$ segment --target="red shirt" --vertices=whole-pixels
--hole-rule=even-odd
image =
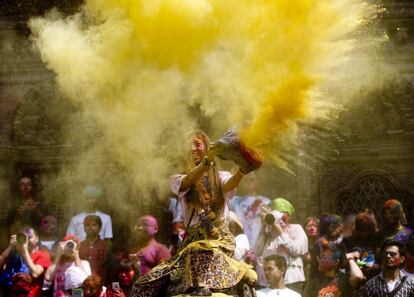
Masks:
[[[33,282],[29,282],[23,277],[15,276],[11,296],[39,297],[43,296],[42,295],[42,288],[44,276],[44,272],[42,275],[36,278]],[[50,255],[47,251],[42,251],[38,250],[31,254],[31,258],[34,264],[42,266],[45,272],[51,264],[51,260]],[[23,293],[27,288],[28,292]]]
[[[109,246],[107,241],[101,239],[97,239],[92,245],[86,239],[80,243],[79,253],[80,259],[85,260],[89,262],[91,266],[92,274],[96,274],[100,276],[105,280],[107,273],[107,265],[109,250]]]

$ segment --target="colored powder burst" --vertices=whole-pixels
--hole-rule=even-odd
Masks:
[[[30,24],[34,43],[48,67],[56,73],[56,78],[62,92],[84,111],[84,115],[94,120],[103,132],[103,136],[84,152],[85,159],[79,162],[79,175],[95,174],[102,170],[101,165],[92,166],[90,161],[105,150],[123,165],[142,189],[155,187],[163,188],[167,176],[178,170],[176,159],[186,148],[185,135],[197,126],[198,121],[193,110],[198,107],[201,115],[210,122],[210,135],[219,136],[232,125],[242,126],[241,137],[248,146],[262,150],[266,157],[276,153],[269,143],[282,142],[296,120],[305,118],[313,114],[312,96],[327,83],[333,84],[345,71],[341,66],[348,60],[355,42],[351,36],[366,16],[367,5],[361,0],[253,0],[249,1],[221,0],[87,0],[79,13],[68,18],[51,11],[46,17],[31,19]],[[69,134],[83,135],[83,130],[73,122]]]

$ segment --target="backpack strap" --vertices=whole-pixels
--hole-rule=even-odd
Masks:
[[[407,278],[407,276],[404,276],[401,280],[401,281],[398,285],[398,286],[394,288],[391,292],[388,293],[388,297],[394,297],[402,287],[404,284]]]

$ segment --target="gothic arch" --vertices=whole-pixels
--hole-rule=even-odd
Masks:
[[[412,211],[414,207],[413,195],[412,191],[409,187],[401,185],[397,179],[382,170],[365,170],[367,171],[360,172],[351,178],[347,186],[341,189],[339,189],[335,197],[335,212],[341,215],[346,215],[352,213],[356,213],[366,208],[373,210],[377,217],[380,218],[380,212],[384,201],[390,198],[396,198],[402,202],[406,210],[409,221],[412,220]]]

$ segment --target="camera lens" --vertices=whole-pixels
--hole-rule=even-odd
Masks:
[[[67,241],[65,244],[65,248],[70,250],[74,250],[75,248],[75,243],[72,241]]]
[[[265,223],[269,225],[273,225],[275,221],[275,217],[271,214],[267,214],[264,219]]]
[[[22,233],[18,233],[20,234],[17,234],[16,239],[18,244],[22,245],[26,243],[26,235]]]

